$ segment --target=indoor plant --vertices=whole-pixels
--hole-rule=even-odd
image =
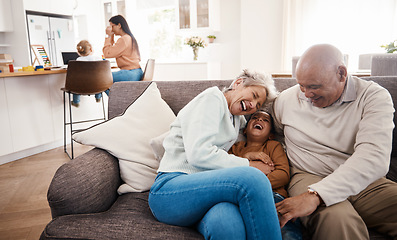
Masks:
[[[213,43],[216,38],[216,36],[214,35],[208,35],[207,38],[209,39],[209,43]]]
[[[382,48],[386,48],[384,49],[388,52],[386,53],[392,53],[396,51],[397,51],[397,40],[395,40],[390,43],[386,45],[381,45]]]

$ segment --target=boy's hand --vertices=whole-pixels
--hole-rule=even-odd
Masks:
[[[254,167],[258,169],[264,173],[266,175],[267,175],[273,171],[274,170],[274,166],[269,166],[269,165],[264,163],[264,162],[257,160],[250,160],[249,162],[249,166]]]
[[[269,166],[274,167],[274,164],[271,159],[266,153],[262,152],[248,152],[242,157],[246,158],[250,161],[260,161]]]

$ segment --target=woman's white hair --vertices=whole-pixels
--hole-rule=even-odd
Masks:
[[[234,80],[233,81],[229,87],[224,89],[224,92],[228,91],[233,89],[233,84],[239,79],[243,79],[243,85],[244,87],[253,86],[261,86],[265,88],[266,90],[267,95],[265,103],[262,105],[265,105],[271,102],[273,102],[276,97],[277,97],[278,93],[274,84],[274,80],[272,78],[270,74],[264,74],[248,70],[249,69],[244,69],[242,74],[241,74]]]

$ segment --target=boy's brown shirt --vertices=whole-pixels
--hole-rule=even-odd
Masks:
[[[229,153],[242,157],[249,152],[263,152],[269,155],[274,164],[274,170],[269,174],[267,176],[272,186],[273,191],[274,191],[285,197],[288,197],[287,190],[286,192],[285,186],[289,183],[290,179],[290,172],[288,159],[282,146],[280,142],[272,140],[268,140],[261,146],[250,147],[246,147],[246,142],[242,141],[234,144],[229,151]]]

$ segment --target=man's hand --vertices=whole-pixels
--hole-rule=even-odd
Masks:
[[[311,214],[315,211],[322,201],[319,195],[314,194],[312,193],[306,192],[297,196],[288,198],[276,204],[276,208],[279,216],[280,227],[282,227],[290,220],[299,217],[307,216]]]

